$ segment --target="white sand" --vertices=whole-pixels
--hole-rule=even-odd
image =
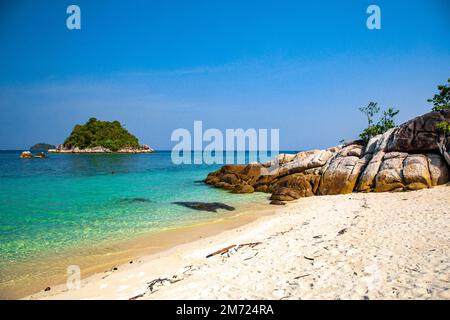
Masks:
[[[365,299],[450,299],[450,187],[444,186],[412,192],[356,194],[303,198],[277,209],[276,214],[263,217],[247,225],[213,236],[182,245],[156,255],[143,257],[131,265],[119,266],[117,271],[98,274],[83,280],[80,289],[68,290],[62,285],[29,297],[43,299],[127,299],[140,295],[139,299]],[[207,254],[228,246],[248,242],[262,242],[254,247],[243,247],[228,254],[206,258]],[[149,283],[158,278],[167,279],[155,284],[150,291]]]

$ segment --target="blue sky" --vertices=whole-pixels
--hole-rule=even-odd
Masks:
[[[450,77],[450,2],[445,0],[425,1],[287,1],[108,1],[104,0],[36,1],[7,0],[0,3],[0,149],[25,149],[37,142],[61,143],[76,123],[83,123],[92,116],[105,120],[119,120],[143,142],[159,149],[169,149],[175,144],[170,141],[171,132],[177,128],[192,128],[194,120],[203,120],[204,128],[280,128],[280,148],[294,150],[332,146],[342,139],[356,138],[365,125],[365,118],[356,108],[376,100],[383,107],[395,107],[401,110],[398,123],[429,111],[431,106],[425,101],[436,92],[436,86]],[[81,9],[81,30],[69,31],[66,27],[66,7],[76,3]],[[381,7],[381,30],[367,30],[366,25],[366,9],[372,3]]]

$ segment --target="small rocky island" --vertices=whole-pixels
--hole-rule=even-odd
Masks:
[[[39,158],[43,159],[48,157],[44,154],[46,153],[41,152],[37,154],[33,154],[29,151],[23,151],[20,155],[19,157],[23,159]]]
[[[56,147],[56,146],[46,143],[38,143],[30,147],[30,151],[48,151],[50,149],[55,149]]]
[[[225,189],[235,193],[250,193],[255,191],[271,193],[272,204],[285,204],[282,202],[315,195],[328,195],[345,194],[353,192],[377,192],[418,190],[448,183],[450,179],[450,164],[449,160],[450,140],[448,132],[442,132],[439,128],[442,123],[450,123],[450,108],[438,111],[434,111],[415,118],[382,134],[373,137],[368,142],[356,141],[323,150],[312,150],[300,152],[296,154],[280,154],[275,160],[280,166],[270,174],[265,173],[266,169],[272,166],[274,162],[243,165],[226,165],[208,175],[205,182],[216,187]]]
[[[84,125],[76,125],[67,139],[60,145],[53,149],[48,150],[49,153],[133,153],[150,153],[155,151],[147,145],[140,145],[139,140],[126,129],[122,125],[119,121],[101,121],[91,117]]]

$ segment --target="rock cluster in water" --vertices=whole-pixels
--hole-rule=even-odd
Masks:
[[[45,153],[32,154],[30,151],[23,151],[20,155],[19,157],[23,159],[36,158],[47,158],[47,155],[46,157]]]
[[[256,191],[273,193],[270,198],[274,204],[315,195],[327,195],[344,194],[354,192],[375,192],[417,190],[447,183],[450,178],[449,164],[445,160],[449,159],[450,141],[449,136],[442,138],[442,134],[436,128],[436,124],[442,121],[450,122],[450,110],[443,110],[439,112],[431,112],[413,119],[380,135],[374,137],[366,144],[361,140],[323,150],[312,150],[291,154],[282,154],[270,163],[255,163],[247,165],[226,165],[208,175],[205,182],[216,187],[223,188],[235,193],[250,193]],[[272,174],[267,175],[267,168],[273,165],[273,161],[277,161],[279,166]]]

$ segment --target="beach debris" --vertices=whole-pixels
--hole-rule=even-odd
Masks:
[[[285,234],[290,232],[294,230],[294,227],[291,227],[290,229],[283,231],[278,232],[274,234],[267,238],[267,239],[271,239],[275,237],[283,236]]]
[[[314,261],[314,258],[309,257],[305,256],[303,257],[306,259],[312,261]]]
[[[190,275],[193,273],[191,272],[199,269],[199,267],[196,267],[193,265],[189,265],[184,267],[182,272],[180,272],[184,275]]]
[[[253,255],[243,259],[244,261],[249,260],[253,258],[258,255],[258,252],[257,252]]]
[[[302,275],[294,277],[294,279],[297,279],[295,280],[309,276],[311,275],[309,274],[306,274]]]
[[[183,280],[181,279],[176,279],[162,278],[158,278],[153,280],[148,283],[148,289],[151,293],[155,291],[154,288],[156,286],[160,286],[164,285],[165,282],[169,282],[171,284]]]
[[[212,253],[207,255],[206,258],[209,258],[216,255],[225,253],[229,251],[230,249],[235,247],[236,245],[234,244],[232,245],[231,245],[227,247],[223,248]]]
[[[370,209],[370,207],[367,202],[367,199],[364,198],[362,202],[363,202],[361,206],[361,207],[366,209]]]
[[[47,287],[43,290],[46,291],[50,291],[51,289],[51,287]]]
[[[338,235],[342,235],[347,232],[347,228],[345,228],[341,229],[338,233]]]
[[[47,158],[46,154],[42,152],[39,153],[34,155],[33,157],[36,158]]]
[[[139,294],[128,299],[129,300],[137,300],[139,298],[143,297],[146,293],[147,292],[142,292],[144,293]]]
[[[197,202],[182,201],[178,202],[171,202],[174,204],[186,207],[192,209],[202,211],[213,212],[217,212],[218,209],[222,209],[230,211],[234,211],[235,209],[234,207],[218,202]]]
[[[251,248],[255,247],[255,246],[260,244],[263,242],[253,242],[251,243],[247,243],[236,245],[234,244],[221,249],[216,251],[212,253],[207,255],[206,258],[209,258],[219,254],[221,255],[227,253],[228,253],[231,251],[237,251],[239,248],[247,246]]]
[[[148,292],[151,294],[156,291],[155,287],[157,288],[163,286],[167,283],[172,284],[180,281],[184,279],[182,278],[177,278],[177,276],[173,276],[172,279],[166,278],[158,278],[151,281],[147,283],[147,291],[132,297],[128,299],[131,300],[135,300],[141,297],[142,297]]]

